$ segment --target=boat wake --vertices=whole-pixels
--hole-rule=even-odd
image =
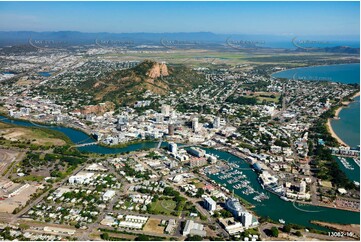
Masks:
[[[322,212],[322,210],[310,210],[302,209],[298,207],[297,206],[295,203],[295,201],[292,203],[295,208],[300,211],[304,212],[313,213]]]

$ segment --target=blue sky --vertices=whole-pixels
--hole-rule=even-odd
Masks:
[[[116,33],[145,32],[187,32],[208,31],[216,33],[268,34],[277,35],[350,35],[359,36],[360,22],[359,24],[360,12],[359,2],[0,2],[0,30],[4,31],[21,30],[44,31],[53,31],[70,30],[86,32],[112,32]]]

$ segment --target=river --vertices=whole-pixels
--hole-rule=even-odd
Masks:
[[[315,228],[322,229],[324,228],[308,223],[312,220],[318,220],[330,222],[349,224],[353,223],[359,225],[360,221],[359,213],[328,208],[306,205],[283,201],[277,195],[269,194],[270,199],[259,202],[254,201],[252,195],[245,195],[235,189],[236,194],[253,204],[256,207],[252,210],[259,216],[267,216],[276,221],[283,218],[288,223],[292,223]],[[241,170],[251,182],[251,186],[256,190],[261,191],[262,189],[257,180],[257,175],[244,160],[226,152],[208,148],[204,148],[207,152],[216,155],[221,159],[239,164]],[[157,146],[157,142],[146,142],[144,143],[135,144],[122,148],[109,148],[98,145],[92,145],[79,148],[80,151],[83,151],[101,154],[115,154],[142,149],[154,148]],[[94,140],[86,134],[82,132],[71,128],[52,126],[41,126],[43,127],[62,132],[70,138],[73,143],[87,143],[94,142]],[[11,120],[3,116],[0,116],[0,121],[17,125],[30,127],[39,126],[31,122],[16,120]],[[228,184],[221,181],[217,175],[209,175],[209,177],[218,183],[226,186],[230,190],[234,189]],[[166,145],[165,141],[162,146]]]

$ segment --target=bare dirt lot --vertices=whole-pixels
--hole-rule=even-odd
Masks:
[[[13,163],[19,155],[20,153],[16,151],[8,150],[4,149],[0,149],[0,174],[3,174],[6,170],[9,165],[11,165],[12,161]]]
[[[1,123],[0,124],[0,137],[2,137],[6,140],[13,141],[22,141],[29,142],[36,145],[50,146],[52,145],[61,146],[66,144],[67,143],[63,140],[55,137],[51,134],[39,129],[35,129],[19,127],[15,127],[7,124]]]
[[[146,232],[151,232],[156,233],[163,234],[164,228],[165,227],[159,226],[159,225],[161,221],[162,220],[158,219],[150,218],[144,227],[143,231],[144,230]]]
[[[1,188],[0,196],[2,200],[0,200],[0,212],[11,213],[15,210],[14,209],[20,206],[24,206],[26,203],[30,198],[31,194],[35,193],[37,189],[38,188],[34,185],[28,184],[30,185],[24,184],[13,183],[9,180],[2,180],[1,183],[2,187]]]

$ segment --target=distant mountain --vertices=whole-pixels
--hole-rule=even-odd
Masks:
[[[356,54],[360,54],[360,48],[354,48],[346,46],[337,46],[335,47],[316,48],[298,48],[294,51],[299,52],[319,52],[336,53],[341,53]]]
[[[20,31],[12,31],[8,32],[0,31],[0,46],[28,43],[29,39],[45,41],[58,41],[65,42],[69,44],[95,44],[96,40],[113,41],[132,41],[136,44],[144,44],[149,43],[156,44],[160,44],[161,40],[165,39],[169,41],[185,41],[220,42],[225,41],[223,36],[208,32],[180,33],[108,33],[104,32],[100,33],[85,33],[73,31],[44,32]]]
[[[0,47],[19,45],[24,45],[32,43],[38,45],[35,43],[45,44],[58,44],[61,46],[91,45],[116,44],[132,43],[133,47],[141,45],[156,45],[162,48],[172,48],[175,44],[177,49],[188,48],[207,48],[212,49],[222,47],[230,49],[247,48],[248,46],[262,48],[297,49],[292,43],[293,36],[287,35],[242,34],[217,34],[210,32],[190,32],[168,33],[110,33],[106,32],[92,33],[87,33],[75,31],[58,31],[46,32],[24,31],[0,31]],[[301,36],[305,39],[324,39],[329,41],[334,40],[334,43],[339,43],[340,47],[332,47],[340,50],[330,48],[326,51],[342,53],[354,53],[353,48],[347,49],[342,49],[341,45],[349,45],[354,47],[358,47],[358,37],[352,36],[324,36],[320,37],[312,36]]]

